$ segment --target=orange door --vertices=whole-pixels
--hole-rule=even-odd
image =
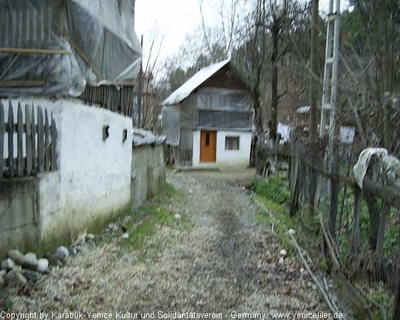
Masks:
[[[215,162],[216,160],[216,131],[201,131],[200,148],[200,162]]]

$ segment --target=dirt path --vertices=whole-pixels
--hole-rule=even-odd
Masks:
[[[183,193],[162,201],[161,205],[176,214],[173,221],[157,229],[155,234],[145,241],[144,248],[136,251],[121,250],[121,236],[102,236],[85,246],[83,251],[69,260],[66,267],[55,269],[27,296],[14,297],[12,310],[75,311],[94,311],[149,312],[161,310],[165,312],[217,312],[231,316],[233,312],[258,312],[270,315],[274,312],[314,312],[326,310],[319,296],[298,260],[290,252],[283,263],[279,263],[281,245],[280,240],[262,228],[257,221],[256,214],[261,210],[251,199],[248,191],[234,183],[229,174],[228,183],[221,181],[215,172],[212,177],[199,173],[168,173],[168,181]]]

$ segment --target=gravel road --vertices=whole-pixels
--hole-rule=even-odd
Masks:
[[[179,228],[163,227],[158,228],[156,234],[146,241],[147,253],[121,251],[118,235],[114,240],[101,236],[86,246],[84,251],[69,259],[67,267],[53,269],[38,286],[27,295],[13,296],[13,311],[84,311],[95,312],[112,311],[115,318],[115,311],[135,313],[156,311],[173,312],[214,312],[226,314],[228,318],[241,313],[264,313],[267,319],[274,312],[317,312],[326,310],[324,303],[294,254],[289,252],[283,263],[279,263],[281,246],[280,240],[260,225],[255,215],[261,210],[252,200],[249,192],[241,184],[250,182],[242,174],[240,181],[235,181],[230,174],[216,172],[209,175],[198,173],[169,173],[167,181],[184,194],[167,200],[162,205],[189,221],[190,225]]]

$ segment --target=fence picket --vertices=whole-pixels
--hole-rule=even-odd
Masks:
[[[14,155],[14,121],[13,110],[12,105],[10,100],[9,103],[8,124],[8,157],[9,173],[11,178],[14,178],[14,159],[13,161]]]
[[[24,161],[23,152],[23,123],[22,108],[20,103],[18,103],[17,116],[17,176],[21,178],[24,174],[24,168],[23,159]]]
[[[37,117],[38,123],[38,131],[37,136],[38,146],[37,144],[38,152],[38,172],[43,172],[44,170],[44,138],[43,117],[43,112],[42,110],[39,106],[37,109],[38,119]]]
[[[27,176],[30,176],[32,172],[32,156],[33,158],[32,151],[32,130],[31,113],[28,105],[26,103],[25,108],[25,119],[26,137],[25,141],[26,149],[26,159],[25,157],[26,162],[25,164],[26,168],[26,172]]]
[[[35,118],[35,113],[33,105],[32,104],[31,111],[31,136],[32,156],[32,172],[35,173],[38,171],[37,162],[37,145],[36,138],[37,132]]]
[[[45,136],[45,146],[44,150],[45,160],[45,171],[50,171],[50,131],[48,115],[47,109],[45,109],[45,126],[44,130]]]
[[[4,148],[4,125],[5,121],[4,116],[4,108],[2,103],[0,100],[0,178],[4,177],[3,176],[3,172],[4,164],[3,166]]]
[[[57,142],[57,134],[56,125],[53,117],[51,113],[51,170],[54,171],[57,169],[57,156],[56,152]]]

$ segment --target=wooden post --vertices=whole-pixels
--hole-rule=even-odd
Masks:
[[[26,137],[25,141],[26,149],[26,165],[25,163],[26,169],[26,173],[29,177],[30,176],[32,172],[32,130],[31,113],[29,108],[27,104],[25,106],[25,117]]]
[[[392,320],[396,320],[400,319],[400,267],[398,267],[397,271],[397,275],[395,292],[395,296],[393,306],[393,315]]]
[[[13,159],[14,151],[14,121],[12,105],[10,99],[9,104],[8,125],[8,155],[9,173],[11,178],[14,178],[14,163]]]
[[[3,161],[4,153],[4,121],[5,123],[4,114],[4,108],[2,103],[0,100],[0,178],[4,177],[3,176],[3,171],[4,165]]]
[[[38,172],[43,172],[44,168],[44,139],[43,116],[43,112],[42,110],[39,106],[37,110],[38,116],[38,139],[37,137],[38,143]]]
[[[359,245],[360,223],[360,214],[361,194],[361,190],[357,187],[355,188],[354,189],[354,202],[353,221],[352,232],[351,251],[351,255],[357,254]]]
[[[45,146],[44,151],[45,159],[45,163],[44,168],[45,166],[45,171],[50,171],[50,131],[48,115],[47,109],[45,109],[45,131],[44,129],[45,137]]]
[[[17,175],[18,177],[22,177],[24,173],[23,164],[23,159],[24,161],[23,154],[23,123],[22,112],[22,108],[20,103],[18,103],[17,116]]]
[[[31,136],[32,156],[32,172],[34,173],[38,172],[38,168],[37,149],[37,144],[36,140],[37,132],[37,128],[35,120],[35,113],[33,105],[31,108]]]
[[[55,122],[53,117],[51,114],[51,170],[54,171],[57,169],[57,145],[57,131]]]

